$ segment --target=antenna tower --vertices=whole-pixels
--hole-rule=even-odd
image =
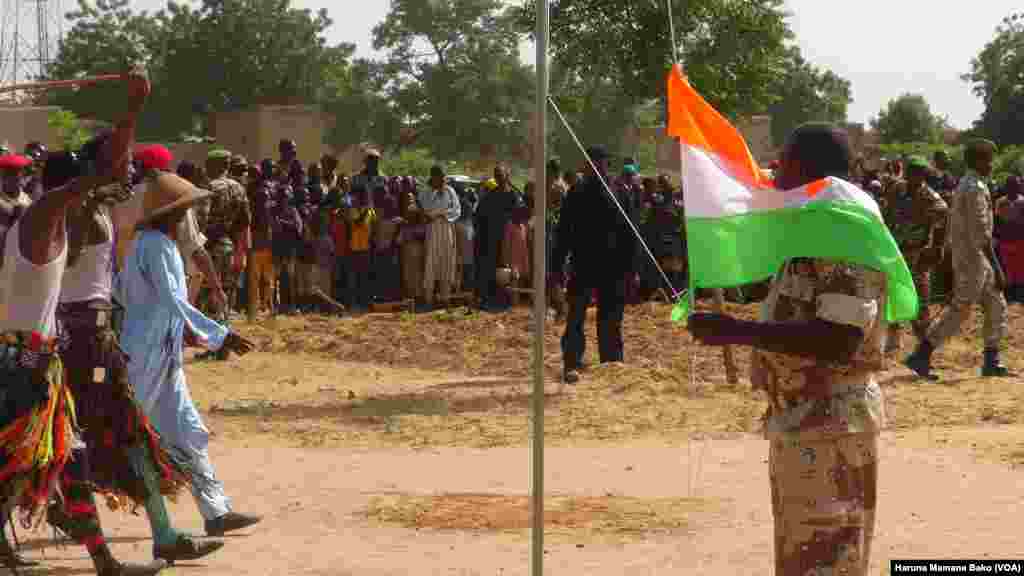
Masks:
[[[0,26],[0,87],[22,82],[32,81],[44,77],[46,68],[53,60],[57,52],[59,40],[62,36],[64,12],[61,0],[0,0],[2,7]],[[8,101],[28,97],[25,93],[12,92],[0,96]]]

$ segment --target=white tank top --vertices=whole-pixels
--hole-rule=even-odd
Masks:
[[[104,223],[108,236],[111,240],[102,244],[84,247],[74,265],[67,268],[63,278],[59,301],[63,303],[82,302],[97,299],[110,300],[112,292],[113,260],[113,225],[109,218],[104,215]]]
[[[44,337],[50,338],[56,336],[56,313],[67,256],[67,244],[64,245],[58,257],[44,265],[38,266],[29,261],[21,254],[19,238],[20,219],[9,231],[6,237],[3,268],[0,272],[0,283],[3,287],[5,301],[0,305],[0,331],[37,331]]]

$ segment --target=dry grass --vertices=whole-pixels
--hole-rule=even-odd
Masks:
[[[647,499],[626,497],[574,497],[553,495],[545,497],[545,535],[551,537],[609,537],[624,540],[655,534],[671,533],[694,530],[697,518],[718,512],[721,504],[705,500],[678,498]],[[392,494],[374,497],[363,513],[369,521],[417,529],[457,530],[517,533],[525,535],[531,524],[531,505],[527,496],[472,494],[415,495],[409,494]]]
[[[200,404],[211,411],[218,431],[242,440],[264,434],[303,446],[520,446],[529,440],[531,329],[528,309],[520,309],[501,315],[451,313],[372,315],[358,318],[286,317],[253,325],[238,323],[238,329],[258,342],[261,352],[243,360],[190,365],[192,389]],[[559,337],[564,325],[548,322],[546,337],[546,440],[554,445],[657,437],[668,440],[756,432],[765,403],[744,384],[726,384],[720,350],[693,345],[683,326],[671,324],[667,304],[647,304],[627,309],[625,327],[627,364],[594,366],[578,386],[562,388],[556,381],[560,371]],[[977,322],[972,321],[963,335],[937,354],[937,365],[947,379],[939,384],[916,381],[901,366],[879,375],[887,396],[890,428],[909,430],[924,427],[1024,425],[1024,387],[1018,379],[984,380],[976,377],[980,358]],[[1024,322],[1016,308],[1011,311],[1011,333],[1007,343],[1006,363],[1024,370],[1019,331]],[[728,306],[730,314],[752,318],[757,306]],[[749,353],[741,348],[735,352],[741,376],[746,375]],[[593,323],[588,323],[588,353],[596,356]]]

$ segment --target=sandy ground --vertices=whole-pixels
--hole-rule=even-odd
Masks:
[[[220,444],[213,449],[214,460],[238,509],[266,515],[265,522],[246,534],[229,537],[227,548],[198,564],[176,567],[171,573],[220,575],[339,574],[378,575],[429,574],[528,575],[529,543],[527,531],[494,532],[417,530],[379,524],[364,517],[368,504],[387,494],[528,494],[529,485],[529,453],[527,448],[406,450],[306,450],[287,447],[241,448]],[[546,567],[551,574],[771,574],[771,529],[766,470],[766,442],[753,437],[673,445],[645,443],[546,450],[546,492],[551,495],[628,496],[644,499],[687,497],[709,502],[705,510],[694,513],[683,530],[611,538],[560,531],[547,541]],[[878,524],[872,574],[886,574],[889,558],[1021,557],[1023,550],[1019,520],[1024,512],[1024,491],[1020,473],[1005,465],[980,461],[965,448],[925,449],[929,432],[922,431],[896,436],[887,432],[883,441]],[[151,546],[145,519],[105,512],[104,521],[118,557],[144,560]],[[89,574],[89,563],[81,547],[48,547],[29,554],[45,562],[48,574]],[[190,499],[172,505],[177,524],[186,530],[201,531],[201,521]],[[28,547],[41,545],[38,534]]]
[[[395,317],[390,321],[283,319],[276,328],[239,325],[260,342],[261,352],[224,363],[188,363],[192,391],[213,432],[212,458],[238,510],[266,515],[265,521],[247,533],[228,536],[226,549],[194,565],[180,565],[165,573],[207,575],[516,575],[529,573],[529,532],[522,528],[530,479],[528,355],[527,311],[503,318]],[[766,442],[751,434],[765,405],[749,393],[749,384],[725,384],[719,352],[687,346],[678,328],[665,325],[666,309],[637,309],[627,315],[628,366],[591,370],[579,386],[563,390],[550,382],[545,403],[547,493],[559,507],[547,531],[545,573],[565,575],[680,574],[771,575],[772,552]],[[970,340],[956,340],[937,360],[949,378],[944,384],[918,383],[897,367],[881,375],[892,425],[883,437],[879,508],[872,574],[886,574],[890,558],[1024,557],[1020,518],[1024,517],[1024,381],[976,379],[977,355]],[[92,574],[90,563],[81,546],[57,547],[44,529],[19,535],[28,554],[45,565],[22,574]],[[152,543],[145,517],[104,511],[103,519],[116,556],[125,559],[148,559]],[[188,496],[170,506],[178,527],[201,534],[202,521]],[[1024,321],[1015,308],[1008,358],[1024,371],[1018,332]],[[557,374],[557,325],[548,336],[548,372]],[[394,502],[418,502],[383,514]],[[520,355],[495,353],[515,345]]]

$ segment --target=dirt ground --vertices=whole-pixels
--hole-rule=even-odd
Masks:
[[[212,457],[238,509],[267,515],[265,521],[247,533],[227,538],[227,548],[194,566],[177,566],[170,574],[376,574],[526,575],[529,567],[529,312],[524,310],[501,316],[440,313],[427,316],[396,315],[341,319],[286,318],[238,327],[259,342],[259,352],[223,363],[189,362],[190,387],[213,432]],[[692,346],[682,327],[670,324],[666,305],[643,305],[627,311],[627,365],[592,368],[578,387],[557,385],[559,325],[549,324],[546,340],[546,568],[552,574],[771,574],[771,521],[767,479],[767,444],[754,434],[764,406],[745,383],[726,384],[720,352]],[[979,380],[976,325],[938,355],[944,383],[919,383],[897,366],[879,376],[888,400],[890,427],[883,437],[878,523],[872,573],[887,574],[888,559],[934,557],[1024,557],[1019,518],[1024,510],[1024,383],[1017,379]],[[19,537],[48,574],[91,574],[83,548],[54,546],[42,529]],[[118,557],[146,559],[152,546],[145,517],[105,512],[104,521]],[[171,507],[177,526],[199,533],[202,525],[192,500],[185,496]],[[1024,321],[1015,309],[1007,361],[1024,372],[1018,329]],[[751,315],[754,307],[731,307],[732,314]],[[747,352],[736,350],[743,370]]]

